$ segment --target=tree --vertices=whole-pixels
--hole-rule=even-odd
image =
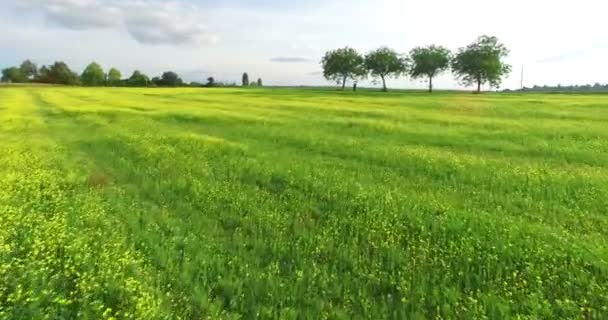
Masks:
[[[48,73],[48,82],[50,83],[66,85],[77,85],[79,82],[79,76],[69,68],[67,64],[59,61],[50,66]]]
[[[183,82],[181,78],[174,72],[170,71],[166,72],[162,74],[160,83],[157,85],[162,86],[166,86],[175,87],[181,85]]]
[[[481,84],[488,83],[493,87],[499,87],[503,77],[509,74],[511,70],[511,66],[502,61],[510,52],[503,44],[499,43],[497,37],[484,36],[478,37],[477,41],[464,48],[459,49],[452,63],[452,67],[457,79],[461,81],[464,85],[469,86],[475,83],[477,84],[477,92],[481,92]]]
[[[50,71],[48,67],[44,65],[40,67],[34,80],[35,82],[46,83],[50,83]]]
[[[2,82],[20,83],[25,81],[27,79],[26,78],[20,69],[16,67],[11,67],[2,70],[2,79],[1,77]]]
[[[245,72],[242,77],[242,86],[249,86],[249,77],[247,73]]]
[[[365,57],[365,69],[374,77],[381,79],[383,86],[383,91],[387,92],[386,79],[388,77],[397,77],[406,72],[407,69],[406,60],[395,51],[386,47],[382,47],[369,53]]]
[[[19,68],[24,77],[28,80],[32,80],[35,79],[38,73],[38,69],[36,64],[29,60],[24,60],[26,61],[23,61]]]
[[[127,85],[133,87],[147,87],[150,81],[149,77],[138,70],[135,70],[131,76],[127,81]]]
[[[162,79],[159,77],[154,77],[150,80],[150,84],[155,87],[162,86]]]
[[[258,78],[257,82],[257,86],[261,87],[263,86],[263,82],[261,78]]]
[[[95,62],[91,62],[85,69],[82,74],[80,78],[83,85],[88,86],[101,86],[105,85],[106,81],[106,76],[103,70],[100,65]]]
[[[120,85],[122,76],[119,70],[115,69],[116,68],[111,68],[108,73],[107,78],[107,84],[110,86],[116,86]]]
[[[432,45],[427,47],[417,47],[411,50],[410,55],[411,64],[410,75],[413,78],[427,77],[429,81],[429,92],[433,92],[433,78],[448,69],[450,65],[450,52],[447,48],[439,46]]]
[[[330,51],[326,53],[321,62],[323,69],[323,74],[326,79],[333,80],[342,85],[342,90],[344,90],[348,79],[354,80],[365,75],[364,58],[354,49],[347,47]]]
[[[206,86],[208,87],[212,87],[216,85],[216,81],[215,81],[214,77],[211,77],[207,78],[207,81]]]

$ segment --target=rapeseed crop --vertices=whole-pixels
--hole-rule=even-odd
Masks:
[[[249,319],[253,318],[310,319],[608,319],[608,250],[605,232],[608,228],[608,100],[602,95],[491,94],[474,96],[460,93],[346,93],[315,89],[183,89],[29,88],[0,88],[0,319]]]

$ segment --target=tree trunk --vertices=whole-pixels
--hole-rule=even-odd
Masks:
[[[481,78],[478,78],[477,81],[477,93],[480,93],[481,91]]]
[[[387,92],[387,90],[385,76],[381,76],[381,77],[383,84],[383,92]]]
[[[433,76],[429,76],[429,93],[432,93],[433,91]]]
[[[343,76],[342,87],[342,91],[346,90],[345,89],[346,82],[347,78],[347,76]]]

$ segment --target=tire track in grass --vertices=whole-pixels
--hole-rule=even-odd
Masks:
[[[308,140],[297,141],[293,140],[293,137],[288,134],[281,133],[281,139],[287,137],[291,138],[284,144],[281,144],[283,148],[288,148],[294,146],[300,146],[303,142]],[[361,164],[366,163],[371,163],[367,157],[358,162],[357,157],[352,159],[352,153],[344,154],[340,153],[337,157],[343,162],[345,161],[354,160]],[[265,133],[261,135],[257,135],[258,132],[255,132],[255,130],[248,130],[246,135],[250,137],[255,137],[260,141],[268,140],[269,134]],[[409,165],[405,165],[399,164],[400,165],[392,164],[382,164],[381,167],[386,168],[391,168],[399,171],[401,169],[405,166],[406,167],[420,167],[410,163]],[[564,219],[558,220],[554,220],[561,225],[576,226],[576,220],[581,220],[577,215],[571,223],[565,223]],[[530,221],[537,223],[541,221],[546,225],[547,221],[540,220],[535,218],[535,216],[529,216],[530,218],[534,218]],[[463,184],[464,185],[474,184],[477,182],[474,178],[470,178],[468,182]],[[442,161],[441,165],[433,166],[433,167],[450,167],[449,163],[443,163]],[[332,156],[333,153],[322,152],[320,155],[325,156]],[[599,224],[592,224],[593,227],[597,225],[600,230],[601,228],[601,220],[597,220]],[[310,150],[310,146],[307,141],[304,146],[306,150]],[[529,193],[528,191],[536,192],[536,188],[533,188],[525,192]],[[466,169],[467,173],[465,176],[469,175],[471,169]],[[367,152],[370,154],[374,154],[378,153],[376,150],[372,152]],[[205,127],[209,127],[212,122],[208,122]],[[377,159],[375,159],[379,157],[373,157],[374,161],[371,162],[375,163]],[[501,193],[503,190],[497,190],[496,193]],[[432,174],[434,172],[428,172],[424,175]],[[600,201],[603,197],[595,197]],[[540,201],[543,199],[543,197],[536,199]],[[426,184],[433,181],[431,180],[425,182]],[[275,143],[281,141],[274,139]],[[410,169],[409,174],[406,174],[406,177],[411,174]],[[594,217],[587,217],[587,219],[592,218]],[[240,131],[244,131],[242,127]],[[515,195],[515,199],[519,198]],[[521,210],[516,208],[515,208],[515,210]],[[384,158],[380,159],[384,161]],[[512,180],[511,178],[506,180]],[[593,210],[591,207],[591,213]],[[293,151],[297,151],[297,149]],[[503,205],[499,203],[499,205]],[[274,134],[269,135],[271,136]],[[480,195],[483,196],[483,194]]]
[[[367,164],[371,164],[379,168],[400,171],[404,178],[411,179],[411,175],[421,169],[420,163],[408,161],[405,163],[392,163],[395,161],[388,161],[390,158],[374,156],[383,150],[366,150],[364,153],[352,150],[347,151],[339,149],[330,149],[324,148],[317,150],[320,146],[312,146],[308,138],[304,139],[291,136],[289,132],[285,133],[281,132],[279,137],[274,133],[268,134],[267,131],[263,133],[252,129],[251,130],[241,126],[239,131],[241,135],[235,138],[241,139],[244,132],[248,139],[255,138],[255,142],[266,141],[269,137],[273,137],[274,145],[280,144],[283,149],[287,148],[296,152],[299,152],[301,148],[305,149],[309,153],[317,154],[327,157],[333,157],[341,161],[350,163],[354,162],[358,165]],[[478,177],[474,176],[470,177],[470,171],[475,168],[465,168],[463,173],[457,176],[468,177],[468,181],[464,182],[453,181],[448,175],[437,176],[437,171],[433,168],[452,168],[451,163],[443,161],[437,164],[433,164],[431,168],[422,167],[423,177],[436,177],[431,179],[425,178],[427,180],[418,183],[425,185],[431,184],[429,188],[436,188],[434,180],[440,179],[444,183],[452,184],[457,182],[463,186],[479,184]],[[212,126],[214,120],[219,121],[218,119],[206,119],[206,124],[203,131],[208,131],[209,127]],[[524,190],[526,194],[537,191],[537,188],[531,185],[528,191]],[[534,202],[543,200],[544,194],[539,196]],[[335,137],[331,136],[331,140],[335,146],[336,141]],[[458,172],[463,171],[456,167],[453,168]],[[565,221],[556,221],[563,225]],[[513,180],[506,176],[507,180]],[[497,189],[501,185],[496,185]],[[596,199],[601,200],[601,196]],[[366,157],[361,158],[362,154]],[[496,191],[500,193],[501,189]],[[449,179],[444,181],[441,179]],[[401,162],[405,159],[400,159]],[[446,186],[440,187],[445,188]],[[495,183],[490,184],[495,185]]]
[[[143,167],[154,167],[153,163],[154,163],[160,160],[153,155],[149,154],[145,157],[135,157],[131,152],[127,152],[127,154],[117,155],[111,155],[112,158],[116,158],[117,156],[121,158],[127,158],[141,166],[143,163]],[[138,144],[143,143],[146,137],[142,137],[136,136],[129,138],[130,134],[126,134],[119,139],[124,146],[125,141],[133,139],[134,143]],[[235,229],[234,223],[241,223],[237,220],[233,220],[229,219],[227,220],[221,221],[222,227],[224,228]],[[230,290],[230,286],[226,286],[226,284],[219,283],[218,289],[212,289],[212,292],[219,290],[218,292],[224,295],[227,293],[226,290]],[[224,197],[228,197],[224,201],[229,200],[230,197],[234,197],[234,193],[233,193],[228,190],[224,191],[226,192],[221,192],[225,195],[220,195],[220,200]],[[263,252],[268,250],[267,246],[263,244],[259,244],[260,248],[259,249],[262,257],[269,255]],[[265,295],[264,292],[271,292],[279,289],[274,287],[274,290],[266,290],[259,293],[259,295],[263,297]],[[265,267],[273,267],[270,265],[270,261],[260,263]],[[116,150],[122,149],[115,144],[114,144],[111,149]],[[187,194],[186,190],[180,190],[179,194],[185,195]],[[270,231],[270,229],[266,230],[262,230],[261,235]],[[107,151],[102,148],[96,148],[103,153]],[[255,294],[253,295],[248,295],[248,299],[251,299],[256,296]],[[260,224],[253,221],[251,224],[255,226]],[[257,241],[246,241],[251,244],[255,244]],[[168,150],[164,150],[163,154],[170,154]],[[273,254],[269,257],[276,256],[281,256],[277,254]],[[255,303],[249,307],[256,308]],[[257,260],[251,257],[250,262]],[[234,267],[227,266],[223,267],[229,269]],[[256,286],[263,285],[264,281],[263,281]],[[229,243],[231,241],[221,241]],[[255,287],[256,285],[254,284],[250,287]],[[267,257],[263,260],[268,260],[268,257]],[[253,257],[258,256],[256,253]],[[221,205],[223,201],[219,201]],[[280,294],[278,291],[276,294]],[[212,204],[213,206],[217,204]],[[211,254],[207,256],[212,256]],[[277,250],[276,248],[273,250]],[[99,145],[96,146],[99,147]]]
[[[601,136],[583,136],[576,131],[562,131],[561,138],[555,136],[555,132],[547,132],[540,135],[527,132],[519,133],[516,128],[511,128],[516,122],[508,122],[508,127],[489,124],[480,128],[482,124],[468,121],[459,123],[457,128],[450,125],[450,121],[421,118],[411,118],[404,122],[388,122],[373,118],[330,117],[326,115],[322,118],[289,115],[283,111],[277,111],[281,117],[272,116],[264,121],[265,125],[277,127],[284,126],[285,121],[301,120],[298,124],[304,129],[321,129],[341,136],[348,135],[357,139],[366,139],[371,144],[413,145],[424,146],[428,145],[445,148],[451,151],[474,152],[483,155],[507,157],[511,161],[522,159],[547,160],[559,165],[566,163],[570,165],[586,165],[602,167],[607,161],[596,145],[591,145],[582,151],[580,146],[575,149],[556,148],[555,143],[547,144],[547,142],[559,138],[556,142],[563,143],[563,138],[581,142],[599,140]],[[235,117],[239,112],[254,113],[251,109],[229,107],[213,107],[205,106],[206,110],[222,112],[233,119],[233,125],[242,124],[255,125],[262,121],[243,121],[242,117]],[[176,114],[173,118],[177,121],[193,124],[210,124],[230,120],[207,115]],[[531,135],[541,140],[539,145],[530,145],[529,139]],[[150,116],[165,122],[166,114],[155,114]],[[449,136],[445,134],[446,130],[458,136]],[[513,129],[508,134],[505,128]],[[430,131],[425,133],[417,132],[420,130]],[[414,124],[416,128],[411,128],[410,124]],[[522,141],[516,144],[512,141]],[[436,133],[440,130],[444,133]]]
[[[433,168],[422,168],[422,180],[412,180],[411,173],[421,170],[420,163],[407,163],[377,162],[380,158],[376,157],[360,159],[351,152],[360,148],[354,148],[348,153],[342,153],[335,148],[330,151],[314,148],[307,142],[302,146],[303,140],[288,140],[280,145],[296,163],[300,157],[305,156],[309,158],[318,157],[325,160],[332,159],[347,165],[340,177],[350,177],[351,173],[359,171],[362,166],[368,166],[380,181],[389,181],[377,176],[384,170],[402,174],[404,179],[420,192],[430,192],[444,189],[449,193],[452,182],[467,195],[453,196],[455,202],[447,205],[459,210],[470,210],[474,207],[478,214],[486,211],[490,224],[495,219],[503,219],[502,223],[514,225],[536,225],[529,232],[543,234],[559,234],[563,241],[578,243],[577,247],[584,251],[593,248],[589,253],[595,257],[606,256],[607,248],[602,243],[605,220],[602,212],[604,197],[597,195],[606,192],[596,187],[602,184],[601,179],[594,179],[587,184],[582,178],[593,178],[581,172],[582,177],[570,177],[565,182],[561,179],[568,176],[561,173],[557,176],[549,176],[547,171],[542,177],[515,175],[516,171],[535,169],[531,167],[513,168],[514,171],[506,175],[497,173],[501,167],[494,167],[498,162],[490,167],[493,174],[489,174],[487,184],[491,185],[494,191],[487,190],[487,186],[477,186],[479,177],[472,172],[479,165],[485,166],[491,163],[481,162],[466,163],[467,168],[463,168],[460,177],[468,177],[473,174],[467,181],[454,181],[446,176],[436,176],[435,168],[452,168],[455,163],[446,162],[450,155],[441,153],[441,150],[428,150],[436,159],[429,163]],[[261,150],[269,147],[262,144],[254,146],[256,142],[272,140],[274,149],[282,141],[272,134],[266,133],[258,135],[252,131],[240,129],[240,133],[249,138],[250,149]],[[547,198],[547,192],[539,192],[539,184],[550,185],[554,193],[564,199],[560,207],[554,207],[546,214],[538,215],[548,209],[546,203],[553,200]],[[490,199],[486,193],[502,194],[506,185],[521,185],[506,196],[498,199]],[[273,152],[265,157],[263,153],[257,155],[271,162],[278,157],[286,157],[286,154]],[[208,125],[198,131],[216,134],[221,131],[210,130]],[[577,202],[587,202],[596,201],[581,208]],[[563,194],[569,190],[580,190],[573,194]],[[576,202],[570,202],[569,197],[577,197]],[[456,165],[453,169],[460,173],[460,167]],[[295,137],[284,133],[280,137]],[[447,180],[437,184],[439,178]],[[500,181],[496,181],[497,175],[502,177]],[[521,216],[518,214],[534,210]],[[477,192],[481,188],[486,192]],[[514,184],[514,180],[522,181]],[[414,155],[417,160],[419,155]],[[401,172],[405,168],[409,169]]]
[[[207,275],[216,271],[225,276],[220,280],[211,278],[201,290],[210,289],[209,295],[221,300],[221,307],[248,316],[269,309],[267,316],[279,316],[278,311],[305,313],[312,317],[339,315],[374,315],[382,317],[403,317],[419,315],[467,318],[493,315],[499,317],[522,315],[574,317],[583,314],[599,317],[603,314],[597,307],[605,303],[606,268],[591,262],[573,247],[569,248],[561,241],[548,241],[554,236],[531,232],[531,228],[491,222],[491,218],[441,207],[441,203],[425,203],[414,200],[387,198],[383,191],[359,186],[354,193],[344,192],[355,187],[352,180],[328,179],[317,184],[327,195],[330,205],[322,228],[311,227],[313,231],[296,236],[296,229],[287,229],[293,209],[305,204],[300,193],[284,194],[291,182],[285,187],[269,185],[267,194],[239,181],[248,173],[256,186],[272,173],[266,158],[256,159],[247,151],[192,154],[197,148],[190,140],[166,139],[167,128],[151,120],[129,119],[97,132],[94,138],[105,142],[101,145],[79,146],[76,138],[69,145],[82,149],[92,158],[113,168],[122,181],[138,179],[136,185],[145,187],[145,181],[161,176],[172,178],[191,175],[203,184],[183,188],[169,180],[165,186],[176,190],[164,194],[165,187],[151,187],[148,196],[143,191],[127,198],[136,203],[156,197],[157,204],[173,205],[174,195],[181,195],[185,211],[189,205],[196,209],[214,208],[207,213],[233,218],[220,222],[227,235],[216,239],[223,246],[210,264],[208,251],[197,257],[197,240],[183,248],[195,258],[193,265],[208,265]],[[207,180],[204,172],[193,172],[191,167],[200,167],[204,160],[219,170],[210,175],[225,183]],[[187,234],[188,226],[183,223],[164,232],[161,227],[179,223],[178,217],[171,221],[161,221],[158,232]],[[95,118],[88,116],[77,120],[77,127],[88,128]],[[188,276],[204,277],[194,269],[185,271]],[[169,261],[180,260],[172,256],[170,247],[167,251]],[[256,259],[270,261],[255,266]],[[204,198],[205,206],[193,207]],[[310,223],[303,219],[298,230]],[[572,303],[560,304],[567,297]],[[180,279],[172,283],[184,283],[187,279]],[[569,284],[565,291],[562,285],[566,280]],[[281,164],[283,174],[290,175]],[[194,218],[194,213],[181,217]],[[171,214],[179,214],[178,210],[170,210]],[[343,176],[337,171],[334,179]],[[255,246],[248,252],[247,244]],[[189,288],[191,295],[197,288]],[[247,169],[238,171],[240,165]]]
[[[287,135],[282,133],[281,135],[281,139],[285,139],[283,138],[287,137],[291,138],[284,144],[282,144],[282,148],[293,146],[298,146],[302,144],[300,143],[306,140],[298,141],[294,141],[292,137],[287,134]],[[346,157],[346,154],[340,154],[339,157],[342,161],[346,161],[353,155],[350,153],[348,153],[349,157]],[[263,141],[263,140],[268,138],[268,134],[264,134],[260,136],[256,136],[259,141]],[[396,169],[397,170],[399,170],[404,166],[400,165],[396,165],[390,164],[388,167]],[[250,136],[255,136],[259,132],[255,132],[255,130],[249,130],[247,135]],[[565,225],[575,226],[577,222],[569,223],[564,223],[564,221],[559,221],[560,225],[567,224]],[[473,184],[476,182],[475,179],[471,178],[469,182],[464,185]],[[447,165],[449,168],[449,163],[442,163],[441,167],[445,167]],[[306,141],[305,146],[309,150],[310,145]],[[332,155],[325,152],[324,151],[322,155],[328,156]],[[363,162],[369,162],[370,159],[365,158],[367,159],[362,159]],[[208,121],[206,126],[207,128],[210,124],[214,121]],[[371,154],[377,154],[377,150],[372,152],[367,152]],[[534,191],[537,190],[533,188],[528,191]],[[375,163],[377,157],[374,157],[375,161],[371,161]],[[410,165],[406,165],[405,167],[411,167],[411,163]],[[596,197],[597,199],[601,199],[603,197]],[[386,165],[382,165],[382,167],[387,167],[387,166]],[[497,193],[500,193],[501,190],[498,190]],[[539,220],[535,219],[531,221],[537,221]],[[240,131],[244,131],[242,127]],[[576,220],[580,219],[576,216]],[[543,199],[544,198],[539,198],[540,200],[539,201]],[[467,172],[470,171],[467,168]],[[602,222],[599,219],[598,222]],[[467,177],[468,175],[470,173],[467,173]],[[384,158],[381,159],[384,161]],[[437,168],[438,167],[440,167],[438,164]],[[355,160],[357,159],[355,156]],[[433,172],[429,172],[429,174],[431,173]],[[558,221],[557,219],[556,222]]]
[[[233,246],[230,240],[231,234],[235,227],[233,218],[196,216],[203,209],[213,210],[219,212],[224,209],[231,197],[230,192],[221,192],[227,196],[222,196],[219,191],[214,194],[221,197],[207,209],[196,204],[194,196],[202,199],[200,192],[209,191],[198,188],[193,195],[188,184],[181,185],[162,184],[158,185],[150,184],[150,180],[164,176],[168,179],[174,179],[186,169],[179,164],[173,173],[161,173],[180,158],[171,145],[160,145],[161,149],[150,148],[153,144],[147,144],[149,137],[127,131],[115,132],[107,132],[102,129],[91,139],[94,143],[79,144],[73,140],[69,145],[76,148],[99,166],[111,171],[117,183],[126,185],[121,194],[112,196],[119,212],[130,212],[130,216],[122,217],[124,223],[130,227],[132,237],[130,241],[135,243],[138,250],[145,253],[149,260],[158,270],[162,277],[162,282],[168,286],[174,300],[173,311],[184,316],[196,318],[214,312],[213,300],[221,301],[230,310],[231,287],[228,283],[218,282],[218,277],[239,266],[232,266],[230,248],[221,248],[224,243]],[[71,120],[76,122],[79,127],[88,128],[93,118],[80,118],[70,115]],[[163,166],[161,157],[174,154],[167,166]],[[182,258],[174,257],[174,253],[181,251],[187,254]],[[204,231],[202,235],[195,232],[197,225],[199,230]],[[197,287],[199,283],[209,283],[209,285]],[[136,186],[139,190],[127,187]],[[137,168],[145,172],[136,172]],[[200,172],[195,169],[190,173]],[[238,244],[236,250],[241,250]]]
[[[194,116],[191,112],[171,113],[176,121],[194,124],[211,124],[221,121],[231,121],[236,127],[245,124],[254,125],[262,122],[269,126],[281,126],[299,119],[298,125],[309,123],[306,128],[318,130],[322,128],[326,131],[342,136],[346,134],[357,139],[366,139],[371,144],[402,144],[422,146],[431,145],[437,147],[445,148],[450,151],[475,152],[483,156],[506,157],[510,161],[521,161],[521,159],[528,159],[548,161],[557,165],[586,165],[602,167],[606,160],[598,148],[598,144],[590,144],[586,142],[598,141],[602,136],[589,136],[588,130],[583,136],[577,131],[563,131],[559,137],[552,131],[541,134],[533,133],[519,130],[511,127],[517,123],[508,121],[511,132],[507,133],[503,127],[496,127],[496,123],[488,127],[479,127],[479,123],[469,121],[460,123],[458,127],[445,127],[451,123],[444,120],[417,118],[409,119],[405,122],[390,122],[358,118],[319,118],[295,116],[282,111],[278,114],[257,113],[258,108],[236,108],[232,106],[201,105],[207,114]],[[155,95],[145,103],[156,103],[167,100]],[[166,114],[154,113],[149,115],[162,121]],[[537,143],[531,146],[529,136],[536,136]],[[568,140],[578,143],[577,147],[573,148],[567,144]],[[137,97],[136,93],[128,92],[125,96],[133,98]],[[449,136],[445,134],[446,130],[457,136]],[[258,114],[257,118],[251,118],[249,114]],[[421,134],[420,130],[434,132]],[[73,95],[69,95],[78,99],[81,95]],[[130,105],[126,102],[119,105]],[[415,126],[408,125],[411,121]],[[439,129],[443,134],[436,133]],[[512,141],[522,141],[517,144]],[[249,115],[244,118],[243,113]]]
[[[143,256],[146,264],[152,267],[154,276],[143,280],[157,282],[157,288],[167,293],[164,297],[170,315],[194,319],[208,317],[225,317],[230,316],[209,298],[207,292],[194,290],[190,291],[188,286],[199,277],[207,277],[201,272],[208,268],[202,262],[193,275],[183,274],[181,269],[185,256],[175,257],[173,253],[189,248],[211,257],[219,253],[214,244],[209,237],[191,232],[184,236],[175,230],[187,230],[188,220],[169,210],[167,204],[146,193],[150,190],[137,190],[141,179],[136,172],[120,171],[126,164],[130,170],[139,166],[127,165],[132,161],[140,161],[139,153],[118,136],[109,133],[107,137],[99,133],[105,133],[104,123],[96,123],[94,115],[87,113],[80,114],[74,111],[67,111],[48,102],[41,96],[37,96],[43,114],[51,117],[53,122],[69,121],[70,127],[55,131],[54,138],[62,143],[75,157],[79,157],[86,165],[103,171],[112,181],[112,187],[105,189],[101,196],[111,209],[112,219],[117,220],[117,225],[123,226],[124,230],[120,233],[126,245]],[[83,141],[72,135],[79,130],[98,133]],[[170,209],[181,210],[191,210],[188,205],[181,205]]]
[[[73,170],[68,167],[71,160],[66,158],[66,150],[47,137],[51,128],[38,118],[34,103],[26,91],[19,91],[24,103],[15,107],[39,124],[34,129],[40,133],[35,139],[24,135],[25,139],[17,143],[0,141],[4,151],[0,157],[0,175],[4,176],[0,181],[0,245],[0,318],[101,318],[116,317],[121,318],[156,319],[162,312],[161,294],[149,283],[141,280],[151,278],[139,255],[125,249],[120,238],[110,232],[121,229],[107,212],[107,207],[94,191],[88,188]],[[24,119],[24,125],[32,122]],[[43,140],[41,133],[47,134]]]
[[[249,125],[240,126],[238,131],[226,131],[223,124],[206,123],[200,126],[188,126],[187,130],[210,134],[223,135],[231,139],[242,139],[255,150],[268,150],[272,154],[268,157],[286,156],[294,158],[316,156],[333,159],[338,162],[352,166],[353,173],[362,166],[366,166],[375,171],[381,170],[394,172],[410,183],[418,184],[422,190],[433,189],[459,193],[466,201],[456,200],[468,207],[487,207],[493,210],[502,207],[500,212],[508,214],[516,214],[531,211],[535,214],[526,215],[530,222],[548,224],[558,227],[570,229],[579,225],[580,217],[579,212],[583,210],[591,213],[586,218],[585,228],[599,234],[603,233],[604,221],[602,211],[606,197],[600,196],[606,193],[604,170],[582,170],[564,171],[564,167],[555,168],[545,165],[522,164],[505,166],[503,159],[486,158],[441,148],[437,149],[412,146],[396,148],[378,139],[378,143],[363,145],[356,143],[352,146],[346,146],[344,137],[326,134],[322,137],[297,135],[288,130],[277,127],[272,128]],[[560,201],[560,207],[553,208],[549,215],[536,215],[541,212],[548,212],[547,202]],[[488,198],[488,193],[505,194],[505,186],[510,187],[509,193],[496,199]],[[164,125],[171,124],[177,127],[180,124],[160,120]],[[576,202],[571,201],[572,196],[578,198]],[[386,152],[388,147],[392,147],[392,152]],[[260,158],[265,153],[259,153]]]

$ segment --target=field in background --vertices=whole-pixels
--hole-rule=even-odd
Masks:
[[[49,318],[255,318],[316,319],[387,318],[432,319],[515,318],[608,319],[608,97],[593,95],[492,95],[400,93],[343,93],[326,90],[284,89],[148,89],[0,88],[0,318],[36,319]]]

